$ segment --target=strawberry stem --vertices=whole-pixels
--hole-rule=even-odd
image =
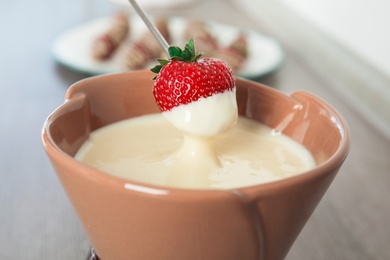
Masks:
[[[196,62],[203,54],[202,52],[196,53],[195,48],[194,40],[191,38],[185,46],[184,50],[177,46],[169,46],[168,50],[169,58],[168,60],[162,59],[156,59],[159,63],[159,65],[157,65],[151,69],[152,72],[157,74],[161,71],[162,67],[163,67],[172,61],[173,61]]]

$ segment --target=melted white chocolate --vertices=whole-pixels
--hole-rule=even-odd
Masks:
[[[173,108],[169,111],[163,112],[162,114],[174,127],[186,135],[195,136],[201,138],[221,138],[233,128],[236,124],[238,116],[236,98],[236,87],[231,90],[227,90],[222,93],[214,94],[206,98],[200,98],[197,100],[185,105],[181,105]]]
[[[248,119],[239,117],[236,127],[229,132],[224,139],[198,139],[198,137],[190,136],[185,137],[159,114],[153,114],[127,120],[110,125],[91,133],[90,137],[80,149],[76,155],[76,159],[109,174],[125,179],[157,185],[182,188],[203,189],[228,189],[259,184],[293,176],[315,167],[315,161],[309,152],[301,145],[288,137],[281,134],[276,134],[270,128]]]

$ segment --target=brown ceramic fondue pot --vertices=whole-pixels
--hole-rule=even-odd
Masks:
[[[265,184],[229,190],[194,190],[162,187],[126,180],[111,176],[76,161],[73,157],[91,131],[121,120],[146,114],[159,112],[152,95],[153,75],[148,70],[92,77],[76,83],[66,93],[66,102],[50,115],[44,125],[42,137],[45,149],[99,259],[108,260],[169,260],[234,260],[241,259],[245,260],[260,259],[275,260],[284,259],[295,240],[329,186],[346,157],[349,149],[350,135],[345,121],[333,108],[317,97],[305,92],[298,91],[289,96],[261,84],[237,78],[237,97],[239,114],[260,122],[278,130],[302,144],[313,154],[318,167],[297,176]]]

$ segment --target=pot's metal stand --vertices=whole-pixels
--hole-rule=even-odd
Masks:
[[[92,247],[89,252],[86,260],[99,260],[99,259],[94,249]]]

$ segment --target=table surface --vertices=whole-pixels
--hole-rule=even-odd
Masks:
[[[16,0],[3,2],[0,9],[1,58],[0,63],[0,230],[0,259],[85,259],[90,244],[43,150],[40,137],[42,125],[46,117],[64,101],[64,96],[68,86],[87,76],[69,70],[55,63],[50,52],[51,45],[56,36],[68,28],[93,18],[113,13],[117,8],[105,1],[72,0],[50,1],[24,1]],[[349,156],[332,185],[303,230],[287,256],[287,260],[319,259],[345,260],[390,259],[390,205],[389,201],[390,195],[390,141],[369,125],[366,120],[347,104],[330,83],[310,68],[293,48],[282,42],[287,58],[282,68],[273,74],[257,80],[287,93],[302,89],[314,93],[333,105],[346,119],[351,129],[352,144]],[[163,12],[168,14],[202,18],[251,28],[278,38],[262,24],[253,22],[228,1],[215,1],[200,1],[191,8],[182,8]]]

